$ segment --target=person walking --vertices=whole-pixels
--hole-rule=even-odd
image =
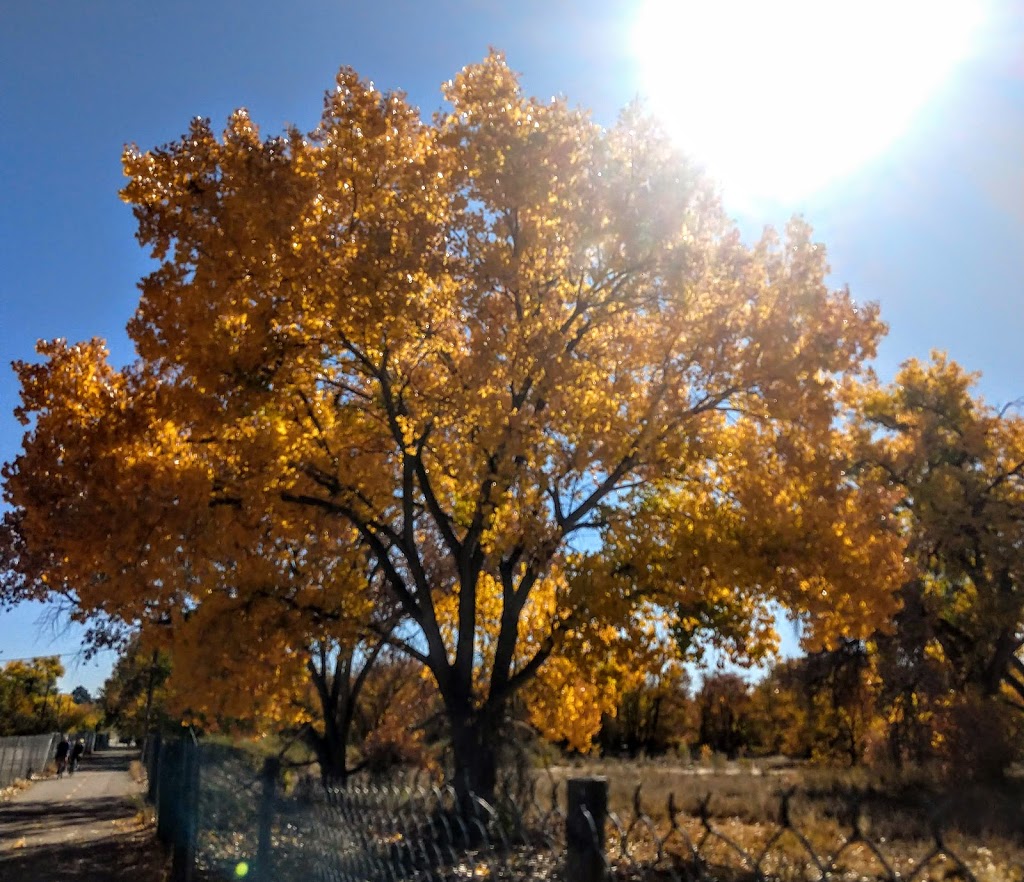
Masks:
[[[70,751],[70,744],[66,736],[62,734],[61,739],[57,746],[55,753],[56,769],[58,778],[62,778],[67,765],[68,756]]]
[[[85,750],[83,742],[81,738],[79,738],[71,750],[70,773],[73,775]]]

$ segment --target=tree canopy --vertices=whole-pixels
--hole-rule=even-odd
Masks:
[[[962,688],[970,685],[993,697],[1005,686],[1024,708],[1024,666],[1016,656],[1024,643],[1024,555],[1024,417],[1008,408],[998,412],[972,392],[977,378],[940,353],[928,365],[913,359],[904,364],[891,385],[870,387],[864,394],[861,436],[864,457],[901,491],[900,509],[906,519],[916,578],[904,588],[903,625],[898,631],[908,655],[930,653],[951,663],[952,685]]]
[[[58,680],[66,671],[57,656],[22,660],[13,660],[0,667],[0,736],[26,735],[63,730],[91,728],[99,722],[99,713],[92,707],[87,692],[83,699],[77,688],[71,695],[58,692]]]
[[[282,682],[302,673],[312,643],[373,629],[430,670],[450,722],[457,765],[472,787],[493,784],[490,742],[506,702],[518,689],[534,690],[538,718],[584,742],[599,727],[592,703],[613,707],[636,662],[667,637],[712,625],[738,653],[761,655],[773,645],[769,603],[802,617],[809,647],[867,635],[894,613],[903,572],[902,544],[884,487],[852,478],[838,425],[844,385],[860,373],[884,329],[875,308],[827,286],[825,253],[801,220],[746,246],[705,177],[634,107],[606,130],[563,101],[528,98],[497,52],[444,84],[445,108],[427,122],[399,93],[382,94],[350,70],[341,70],[316,129],[263,139],[244,109],[233,114],[220,138],[199,118],[179,141],[149,151],[126,150],[124,194],[157,267],[142,280],[139,307],[128,327],[139,359],[121,371],[109,366],[102,342],[40,344],[40,364],[19,364],[26,448],[4,471],[10,560],[20,595],[69,594],[83,613],[161,625],[184,659],[219,652],[222,692],[240,681],[239,705],[273,704]]]

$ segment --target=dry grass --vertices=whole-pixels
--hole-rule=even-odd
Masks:
[[[41,771],[33,772],[31,778],[25,779],[17,779],[6,787],[0,788],[0,802],[7,801],[30,787],[34,782],[52,777],[57,773],[53,763],[47,763]]]
[[[129,773],[133,781],[138,784],[143,784],[147,779],[147,772],[140,760],[131,760],[129,764]]]
[[[837,864],[857,878],[884,877],[883,865],[869,845],[862,843],[843,846],[860,835],[877,849],[894,871],[910,876],[936,849],[935,824],[941,830],[947,856],[937,855],[916,879],[955,878],[956,864],[950,854],[961,859],[980,882],[1024,880],[1024,785],[1013,781],[987,787],[950,787],[920,774],[886,780],[858,771],[838,771],[767,761],[686,765],[665,761],[588,760],[550,768],[538,777],[538,792],[544,800],[552,785],[571,777],[598,775],[609,779],[609,809],[617,818],[610,828],[612,854],[649,863],[660,853],[690,854],[696,845],[703,858],[729,866],[743,866],[731,844],[755,858],[771,846],[761,868],[785,875],[783,866],[809,868],[809,850],[826,862],[838,853]]]

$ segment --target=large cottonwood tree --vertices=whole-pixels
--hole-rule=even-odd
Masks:
[[[459,783],[487,793],[494,784],[494,743],[503,708],[514,691],[539,684],[536,700],[553,726],[587,715],[596,692],[615,690],[617,654],[709,619],[728,627],[733,645],[769,645],[765,603],[773,600],[805,617],[809,643],[868,632],[891,613],[902,566],[901,546],[884,519],[889,501],[880,490],[851,483],[836,445],[837,388],[871,356],[883,328],[875,310],[827,287],[825,256],[802,222],[747,248],[706,179],[635,109],[605,130],[563,102],[527,98],[498,53],[445,84],[446,109],[426,123],[400,93],[385,94],[343,69],[315,131],[262,139],[245,110],[234,113],[220,139],[202,119],[174,144],[124,155],[125,196],[156,262],[129,327],[139,361],[124,372],[110,370],[99,344],[45,346],[43,366],[21,365],[24,417],[32,423],[24,453],[5,473],[24,548],[53,586],[73,586],[80,606],[130,618],[162,616],[180,627],[231,619],[266,663],[301,646],[310,623],[357,620],[385,596],[404,619],[388,639],[430,669],[450,723]]]

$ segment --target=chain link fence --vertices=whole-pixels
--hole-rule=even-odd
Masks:
[[[45,734],[32,736],[17,736],[0,738],[0,787],[4,787],[19,779],[25,779],[42,771],[53,757],[56,746],[60,739],[59,734]]]
[[[965,838],[943,826],[941,812],[925,823],[919,817],[908,820],[905,833],[872,834],[869,803],[857,798],[833,806],[822,816],[809,816],[796,793],[780,793],[772,820],[753,821],[715,815],[708,797],[684,804],[672,794],[661,807],[646,806],[640,788],[627,808],[608,811],[608,785],[601,777],[560,779],[534,771],[485,800],[413,775],[350,782],[344,787],[327,787],[283,771],[276,758],[262,759],[232,747],[174,740],[151,752],[161,837],[175,848],[175,879],[329,882],[453,882],[457,880],[520,880],[532,882],[872,882],[959,880],[963,882],[1024,882],[1024,832],[999,842]]]

